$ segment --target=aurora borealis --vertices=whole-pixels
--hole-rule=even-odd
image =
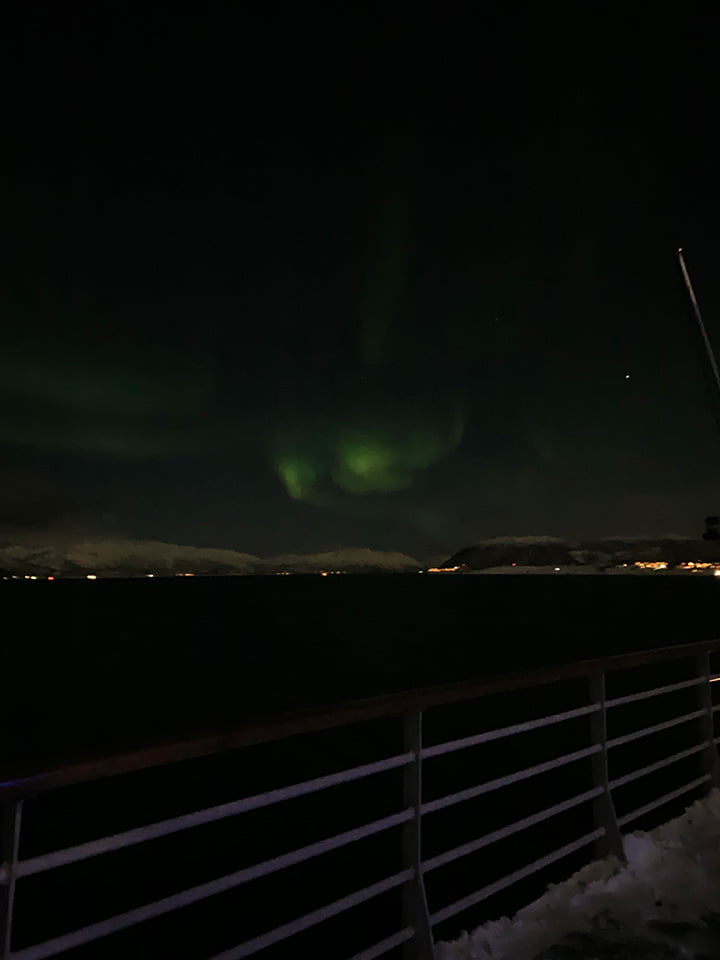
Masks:
[[[457,448],[462,438],[463,424],[460,414],[445,419],[417,414],[403,421],[390,413],[373,424],[341,423],[335,427],[318,430],[310,426],[293,435],[279,435],[277,439],[278,454],[275,465],[289,495],[293,498],[312,502],[317,495],[334,488],[348,494],[360,495],[397,492],[408,489],[412,484],[416,474],[439,462]]]
[[[720,466],[720,444],[698,344],[673,256],[682,243],[712,337],[718,338],[716,147],[706,138],[715,51],[698,20],[628,15],[621,30],[579,7],[557,30],[539,11],[515,16],[491,3],[481,27],[451,13],[440,24],[347,10],[318,25],[295,14],[280,22],[264,11],[193,17],[181,11],[149,11],[142,26],[112,10],[82,24],[49,8],[21,28],[12,54],[20,81],[7,115],[13,189],[7,205],[3,346],[0,356],[0,535],[9,538],[115,535],[233,548],[261,555],[356,545],[442,556],[477,538],[505,535],[693,534],[703,515],[718,512],[713,475]]]
[[[397,330],[409,322],[408,291],[411,281],[408,197],[401,192],[386,199],[378,217],[376,249],[371,256],[367,284],[368,293],[362,316],[358,319],[358,351],[355,389],[346,403],[330,395],[331,414],[318,422],[305,422],[291,430],[280,429],[274,437],[274,465],[290,497],[323,506],[336,501],[339,494],[363,496],[404,491],[411,487],[417,475],[456,451],[463,437],[464,422],[461,404],[443,399],[429,400],[405,343],[412,330]],[[407,395],[398,399],[397,392],[386,388],[393,383],[404,384]],[[427,356],[422,359],[430,370],[438,362]],[[415,374],[415,383],[408,382],[407,376]]]
[[[0,441],[41,450],[56,450],[67,453],[99,454],[121,459],[163,457],[196,445],[192,438],[194,420],[210,407],[212,386],[196,373],[182,377],[164,371],[160,375],[111,358],[103,362],[95,358],[69,357],[27,349],[14,351],[9,348],[0,367],[0,392],[14,404],[0,412]]]

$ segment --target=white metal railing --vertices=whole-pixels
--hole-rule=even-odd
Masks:
[[[455,685],[435,693],[428,691],[364,705],[355,705],[323,720],[313,719],[308,729],[328,729],[369,717],[403,715],[405,744],[401,754],[23,860],[18,856],[24,798],[51,787],[92,778],[74,768],[13,783],[0,784],[3,820],[0,866],[0,960],[41,960],[171,912],[373,836],[403,827],[403,864],[402,870],[214,956],[211,960],[241,960],[396,888],[403,891],[403,921],[397,932],[356,954],[353,960],[371,960],[405,944],[409,957],[432,960],[434,926],[592,843],[596,852],[623,854],[621,827],[702,785],[720,785],[714,717],[720,706],[713,704],[710,683],[720,679],[710,673],[710,652],[720,649],[720,641],[576,664],[552,671],[538,671],[484,685]],[[182,831],[398,769],[403,773],[403,797],[397,812],[84,927],[19,950],[12,950],[12,926],[16,885],[25,878]],[[592,788],[429,858],[423,858],[422,827],[426,818],[435,812],[588,758],[592,759]],[[447,905],[428,910],[424,876],[439,868],[585,803],[593,803],[594,828],[578,838]],[[588,746],[428,801],[423,798],[422,775],[425,763],[433,758],[585,717],[589,720]],[[422,732],[423,710],[505,689],[530,688],[568,677],[587,678],[590,703],[577,708],[425,747]],[[607,714],[613,708],[697,687],[697,709],[615,738],[606,739]],[[613,748],[696,721],[698,740],[689,747],[615,778],[609,777]],[[702,754],[702,774],[618,818],[614,812],[614,790],[696,754]],[[623,667],[694,657],[696,674],[690,679],[609,699],[605,699],[605,674]],[[163,763],[161,751],[151,762],[146,753],[117,761],[117,773]],[[199,754],[197,744],[186,748],[188,758]],[[168,752],[175,760],[182,751],[177,745]],[[105,765],[101,775],[114,772]]]

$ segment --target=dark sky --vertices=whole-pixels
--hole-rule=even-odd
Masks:
[[[6,247],[0,387],[0,533],[7,539],[121,535],[227,547],[263,554],[362,545],[428,555],[494,535],[701,534],[704,514],[719,510],[720,437],[700,344],[674,254],[683,245],[710,332],[720,334],[717,35],[720,22],[687,3],[665,14],[655,4],[605,5],[485,4],[399,15],[387,3],[319,12],[240,4],[138,5],[100,2],[89,6],[27,4],[7,32],[3,119]]]

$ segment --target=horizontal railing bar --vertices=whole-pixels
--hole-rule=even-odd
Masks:
[[[290,852],[270,859],[245,869],[246,876],[235,885],[251,881],[348,845],[357,841],[399,826],[413,818],[415,812],[409,807],[408,809],[336,835]]]
[[[435,912],[431,917],[431,924],[435,925],[442,921],[451,917],[473,905],[527,877],[599,838],[604,834],[604,828],[599,828],[580,838],[492,883],[469,895]]]
[[[422,804],[422,814],[430,813],[503,787],[598,753],[602,748],[599,743],[570,754],[541,763],[525,769],[459,792],[432,800]]]
[[[170,896],[28,948],[13,955],[12,960],[38,960],[73,948],[192,904],[267,875],[401,824],[414,816],[413,810],[407,810],[335,836],[309,845]]]
[[[606,708],[632,703],[645,699],[665,694],[700,684],[707,681],[707,677],[703,676],[679,682],[647,690],[606,700]]]
[[[423,759],[431,758],[487,742],[493,741],[519,733],[535,730],[567,720],[584,716],[598,711],[602,708],[599,703],[586,706],[565,711],[565,712],[512,725],[463,738],[424,748],[421,751]]]
[[[414,927],[407,927],[397,933],[392,935],[370,947],[353,956],[350,960],[372,960],[403,944],[414,936],[415,932]]]
[[[411,879],[413,874],[412,869],[407,869],[335,902],[296,919],[272,931],[254,938],[211,958],[211,960],[240,960],[328,919],[399,886]]]
[[[273,804],[322,790],[330,787],[403,766],[412,761],[414,755],[410,752],[289,786],[163,821],[42,855],[18,862],[15,874],[20,877],[39,873],[190,828],[216,821],[261,807],[265,808]],[[0,882],[2,882],[2,867],[0,867]]]
[[[720,649],[720,639],[663,647],[502,675],[483,680],[467,681],[362,700],[329,710],[286,714],[271,720],[252,722],[206,735],[152,746],[108,757],[97,757],[0,782],[0,796],[29,796],[56,787],[90,781],[281,739],[297,735],[342,727],[355,723],[478,698],[491,694],[520,690],[617,670],[695,656]]]
[[[711,779],[710,774],[705,774],[679,788],[668,793],[663,796],[644,805],[629,813],[624,815],[618,819],[618,825],[622,826],[668,802],[677,798],[687,792]]]
[[[653,734],[660,731],[665,730],[697,718],[704,715],[706,711],[704,709],[700,709],[655,725],[614,738],[607,741],[607,748],[609,749]]]
[[[609,785],[610,789],[615,789],[651,773],[670,765],[705,749],[707,744],[702,743],[672,755],[633,772],[617,778],[611,781]]]
[[[720,710],[720,703],[717,704],[712,706],[711,710],[713,713],[719,710]]]
[[[506,838],[514,834],[570,809],[584,802],[589,801],[604,793],[604,788],[596,787],[572,798],[558,803],[551,807],[487,834],[482,837],[437,855],[422,863],[423,872],[428,873],[437,868],[445,865],[493,843]]]

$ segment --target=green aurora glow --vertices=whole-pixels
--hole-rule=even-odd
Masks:
[[[391,493],[408,489],[418,473],[441,461],[457,448],[462,438],[464,426],[462,414],[458,410],[452,413],[414,420],[397,413],[369,423],[342,421],[315,431],[305,426],[278,434],[276,442],[275,467],[289,495],[294,499],[317,503],[326,498],[332,490],[361,495]]]
[[[201,430],[201,420],[211,407],[212,392],[209,378],[196,370],[187,375],[141,371],[117,362],[99,362],[80,357],[51,359],[29,351],[7,349],[0,367],[0,441],[41,449],[103,455],[125,460],[166,457],[194,449],[206,431]]]
[[[319,506],[342,509],[342,502],[348,505],[349,495],[390,494],[410,489],[419,473],[443,460],[460,446],[464,430],[464,416],[460,404],[439,400],[430,407],[426,389],[418,386],[427,380],[427,366],[418,377],[401,346],[415,331],[401,329],[408,314],[408,292],[410,288],[410,199],[407,186],[402,185],[390,193],[378,217],[376,253],[369,275],[364,312],[359,326],[358,365],[368,373],[352,397],[334,398],[331,417],[318,417],[312,426],[305,422],[292,430],[281,430],[275,435],[271,458],[289,497]],[[405,401],[387,399],[387,389],[396,394],[399,384],[406,384]],[[434,520],[428,516],[425,523],[432,525]]]

